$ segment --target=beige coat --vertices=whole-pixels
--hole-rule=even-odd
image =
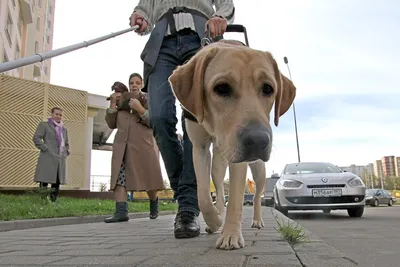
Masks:
[[[144,121],[135,113],[130,113],[124,110],[112,111],[108,109],[105,119],[108,125],[112,129],[117,129],[113,145],[113,152],[111,166],[111,183],[110,187],[112,190],[115,188],[123,158],[125,153],[126,183],[126,191],[133,191],[162,190],[164,187],[158,155],[156,153],[157,150],[152,131],[149,127],[148,121]]]
[[[40,122],[37,128],[33,137],[33,141],[35,145],[40,151],[35,173],[34,180],[35,182],[39,182],[50,183],[52,184],[57,182],[57,174],[59,179],[60,184],[67,184],[66,173],[66,159],[69,153],[69,148],[68,133],[65,127],[63,129],[63,134],[65,146],[63,153],[59,156],[59,147],[56,134],[56,130],[54,126],[50,124],[46,121],[47,122]]]

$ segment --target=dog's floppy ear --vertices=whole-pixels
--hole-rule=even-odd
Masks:
[[[216,47],[208,49],[204,48],[201,50],[186,63],[183,65],[178,67],[169,78],[170,85],[176,97],[185,109],[195,116],[199,123],[203,122],[204,112],[203,102],[204,92],[204,78],[206,69],[210,61],[215,55],[217,51]]]
[[[274,66],[275,77],[277,85],[277,90],[275,102],[274,123],[277,127],[279,123],[279,117],[286,113],[292,104],[295,98],[296,94],[296,88],[292,82],[280,72],[278,66],[276,62],[268,52],[268,54],[272,60],[273,68]]]

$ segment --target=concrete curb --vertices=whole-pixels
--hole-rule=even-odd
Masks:
[[[95,216],[88,216],[74,217],[54,218],[38,219],[20,220],[0,222],[0,232],[10,231],[15,230],[19,230],[46,227],[64,225],[79,224],[92,223],[96,223],[103,222],[105,217],[111,216],[113,215],[99,215]],[[146,218],[150,215],[147,211],[142,213],[129,213],[129,218],[132,219]],[[172,215],[176,214],[176,211],[160,211],[158,216],[168,215]]]
[[[292,245],[292,248],[296,255],[302,266],[311,267],[331,267],[335,266],[348,267],[354,267],[360,265],[355,261],[333,247],[329,245],[323,241],[309,230],[303,228],[305,233],[309,238],[309,242],[299,243],[301,244]],[[274,218],[280,223],[289,224],[298,224],[298,223],[287,217],[280,212],[272,208],[271,211]],[[327,231],[329,231],[329,225],[327,225]]]

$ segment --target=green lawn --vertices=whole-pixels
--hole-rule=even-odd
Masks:
[[[0,221],[7,221],[25,219],[53,218],[58,217],[86,216],[87,215],[102,215],[113,214],[115,210],[115,202],[111,200],[89,199],[79,199],[75,198],[61,197],[54,204],[36,194],[30,193],[22,195],[14,195],[0,194]],[[129,202],[129,212],[149,212],[149,203],[147,202]],[[162,211],[176,210],[178,205],[161,201],[160,202],[159,209]]]

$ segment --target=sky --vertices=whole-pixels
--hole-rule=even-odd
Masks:
[[[398,84],[400,55],[398,51],[400,44],[400,0],[374,0],[337,0],[333,1],[311,0],[235,0],[236,12],[235,23],[247,27],[250,48],[271,52],[277,61],[282,73],[289,76],[283,57],[288,57],[293,81],[297,88],[297,95],[295,100],[301,161],[325,161],[341,166],[353,164],[364,165],[388,155],[400,156],[400,104],[400,89]],[[139,57],[148,37],[129,33],[99,44],[52,59],[51,83],[106,96],[110,95],[110,87],[116,81],[127,83],[131,72],[142,72],[143,64]],[[130,14],[138,1],[128,0],[56,0],[53,49],[92,39],[127,28]],[[272,126],[274,134],[273,149],[270,161],[266,163],[267,175],[273,172],[281,172],[285,164],[297,162],[296,138],[294,129],[293,108],[281,117],[279,127]],[[92,175],[110,175],[111,152],[92,151]],[[244,40],[241,34],[227,34],[225,38]],[[180,124],[177,132],[182,132]],[[163,176],[167,178],[163,167]]]

